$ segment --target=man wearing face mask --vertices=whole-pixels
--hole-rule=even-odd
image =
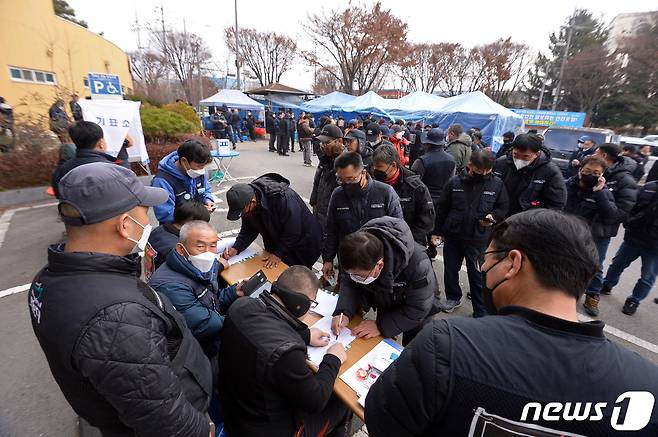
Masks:
[[[209,212],[213,212],[215,208],[215,199],[205,174],[205,166],[212,160],[208,146],[196,140],[187,140],[175,151],[162,158],[158,166],[158,172],[152,180],[150,185],[164,189],[170,194],[167,202],[154,208],[154,213],[160,224],[172,222],[176,204],[186,201],[196,201],[205,205]]]
[[[291,188],[288,180],[276,173],[268,173],[247,184],[235,184],[227,193],[227,200],[229,208],[227,219],[233,221],[242,219],[240,231],[232,248],[227,248],[222,255],[227,259],[243,251],[260,235],[263,239],[264,247],[267,254],[263,259],[266,268],[276,267],[281,261],[288,265],[302,265],[310,267],[316,262],[321,252],[322,236],[320,226],[301,197]]]
[[[470,155],[472,152],[472,141],[470,136],[465,132],[461,124],[453,124],[448,127],[447,134],[447,144],[445,148],[446,152],[450,154],[455,160],[457,173],[461,172],[469,161]]]
[[[341,268],[340,290],[332,324],[332,332],[337,333],[362,311],[366,312],[371,308],[377,311],[377,320],[365,320],[351,330],[354,336],[367,339],[378,336],[391,337],[403,334],[403,345],[407,345],[414,337],[430,315],[439,308],[435,305],[435,295],[438,295],[438,286],[431,260],[426,256],[425,248],[414,242],[410,228],[403,220],[391,217],[384,217],[370,220],[359,230],[345,237],[341,242],[338,255]]]
[[[580,219],[551,210],[531,210],[510,217],[494,229],[482,269],[485,274],[485,301],[496,317],[435,319],[426,326],[369,390],[365,405],[366,424],[371,437],[398,436],[440,436],[489,435],[489,429],[496,435],[581,435],[613,437],[621,433],[612,426],[621,423],[621,395],[631,390],[641,390],[650,406],[658,389],[658,369],[654,364],[605,337],[603,322],[578,322],[577,301],[597,269],[597,253],[588,228]],[[658,434],[658,411],[655,407],[644,416],[648,421],[634,429],[638,435],[651,436]],[[583,420],[569,420],[574,405],[588,406]],[[594,413],[594,405],[599,405],[600,416]]]
[[[128,437],[164,435],[182,437],[207,437],[213,434],[206,414],[212,382],[210,364],[182,318],[167,299],[139,280],[140,258],[146,247],[151,228],[147,214],[148,208],[166,202],[167,192],[159,188],[144,187],[132,171],[113,164],[93,163],[75,168],[61,180],[59,212],[68,234],[67,243],[49,247],[47,266],[36,276],[28,295],[28,305],[34,331],[47,359],[53,375],[65,397],[76,413],[106,436]]]
[[[609,294],[610,288],[603,288],[603,265],[611,237],[616,236],[620,225],[626,220],[635,203],[637,195],[637,186],[632,174],[634,167],[634,162],[628,163],[621,154],[620,146],[610,143],[604,143],[599,146],[593,156],[597,156],[605,162],[606,168],[595,189],[611,192],[616,208],[606,215],[602,232],[594,235],[600,262],[598,271],[594,278],[587,288],[585,300],[583,306],[588,314],[595,317],[599,314],[600,293]]]
[[[565,182],[561,172],[555,163],[551,161],[550,153],[542,147],[541,139],[534,135],[526,134],[520,134],[514,139],[512,153],[497,159],[493,170],[494,175],[502,179],[505,185],[509,198],[509,207],[508,216],[533,208],[544,208],[561,210],[566,202],[566,195]]]
[[[170,252],[164,264],[160,266],[150,279],[149,284],[158,292],[167,296],[174,306],[184,317],[187,325],[201,345],[208,357],[213,358],[219,350],[219,337],[224,321],[224,317],[229,307],[241,293],[235,285],[220,289],[218,283],[218,274],[229,265],[225,260],[217,256],[217,231],[206,221],[191,221],[182,226],[180,233],[180,239],[174,250]]]
[[[324,236],[326,229],[327,213],[331,194],[338,185],[336,178],[336,173],[334,167],[334,161],[345,149],[343,141],[343,135],[339,127],[333,124],[327,123],[314,138],[320,143],[319,158],[319,164],[314,177],[313,185],[309,203],[313,209],[313,213],[320,225]]]
[[[372,179],[365,170],[359,153],[347,152],[336,158],[334,165],[339,186],[332,194],[329,205],[325,241],[322,253],[323,265],[323,275],[328,279],[334,277],[333,261],[337,253],[339,243],[345,236],[360,229],[365,223],[374,218],[388,216],[403,219],[403,214],[398,195],[392,187],[384,183]]]
[[[368,173],[372,174],[373,158],[373,149],[367,145],[366,136],[363,131],[355,128],[346,133],[343,139],[343,141],[347,151],[359,153],[361,155],[364,167]]]
[[[391,131],[392,133],[389,138],[390,141],[396,148],[400,157],[401,164],[404,166],[407,166],[409,162],[408,155],[408,150],[407,148],[409,144],[408,140],[404,137],[405,131],[403,127],[397,124],[394,124]]]
[[[508,206],[507,194],[502,180],[491,174],[495,159],[493,153],[487,150],[478,150],[472,153],[465,171],[455,176],[446,184],[438,204],[437,223],[434,238],[444,241],[443,253],[444,263],[444,282],[446,289],[446,301],[442,306],[441,310],[449,314],[461,305],[462,291],[459,282],[459,274],[464,258],[466,262],[474,318],[487,315],[482,296],[483,278],[480,268],[484,261],[484,253],[493,225],[504,219]]]
[[[315,304],[319,281],[311,270],[302,266],[293,266],[284,271],[272,285],[271,292],[264,292],[255,299],[238,299],[230,308],[221,334],[222,350],[219,360],[220,393],[226,415],[225,424],[228,435],[256,437],[283,436],[314,437],[323,435],[337,437],[345,437],[350,416],[347,409],[332,393],[340,366],[346,359],[345,349],[340,342],[330,346],[315,375],[306,362],[307,346],[327,346],[331,333],[308,327],[301,321]]]
[[[500,147],[496,153],[496,159],[505,156],[512,150],[512,146],[515,135],[513,131],[509,131],[502,134],[503,143]]]
[[[371,149],[376,150],[380,145],[387,144],[391,144],[386,137],[389,135],[384,135],[380,124],[375,122],[370,122],[367,126],[365,130],[366,138]]]
[[[375,180],[385,183],[393,187],[399,197],[404,219],[411,229],[414,240],[422,246],[426,246],[428,236],[434,228],[435,216],[434,205],[429,190],[416,173],[400,165],[398,151],[391,145],[381,145],[373,155],[374,169],[373,173]]]
[[[566,175],[567,178],[571,177],[577,174],[583,160],[587,157],[595,153],[597,148],[596,144],[592,138],[588,136],[581,136],[578,140],[577,149],[571,154],[567,168]]]

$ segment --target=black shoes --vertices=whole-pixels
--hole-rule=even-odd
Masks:
[[[639,305],[636,301],[629,299],[627,299],[622,309],[623,313],[630,316],[635,314]]]
[[[609,295],[611,294],[612,290],[609,286],[605,285],[601,288],[600,294]]]

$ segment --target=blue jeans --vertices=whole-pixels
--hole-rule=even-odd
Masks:
[[[606,256],[607,250],[611,240],[610,238],[594,238],[595,245],[598,253],[599,262],[599,266],[598,270],[589,285],[587,289],[587,294],[599,295],[603,285],[603,265]]]
[[[639,257],[641,258],[641,276],[636,283],[631,296],[628,298],[638,303],[642,300],[647,297],[653,286],[658,275],[658,254],[655,250],[651,250],[635,244],[624,241],[615,256],[607,272],[604,283],[608,287],[612,288],[618,284],[621,275],[628,266]]]
[[[484,275],[479,268],[484,262],[484,255],[485,247],[470,244],[461,240],[449,239],[445,239],[443,248],[444,270],[444,283],[446,290],[446,298],[449,300],[461,300],[463,293],[459,283],[459,274],[464,258],[466,259],[467,274],[469,283],[474,317],[481,317],[487,315],[486,309],[483,300],[482,289],[484,285]]]

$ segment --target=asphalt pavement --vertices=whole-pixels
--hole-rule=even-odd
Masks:
[[[23,205],[0,212],[0,268],[3,273],[0,277],[0,342],[2,353],[0,364],[0,436],[7,437],[42,436],[77,436],[77,419],[55,383],[31,328],[26,302],[26,290],[33,277],[45,264],[47,246],[60,242],[65,228],[58,219],[56,205],[52,200],[33,205]],[[630,348],[658,365],[658,306],[652,300],[658,295],[654,289],[632,318],[621,313],[621,308],[640,273],[639,259],[627,269],[612,295],[602,297],[600,318],[606,322],[608,338]],[[231,163],[230,173],[241,182],[248,182],[253,178],[269,172],[280,173],[291,181],[291,186],[307,201],[311,192],[315,167],[304,167],[301,152],[292,153],[287,158],[267,151],[267,142],[262,140],[255,143],[238,143],[238,151],[242,154]],[[228,233],[239,228],[241,223],[228,221],[225,192],[235,182],[225,182],[218,187],[213,184],[213,189],[221,200],[210,222],[220,231]],[[471,316],[470,301],[464,298],[463,305],[450,315],[442,314],[437,317]],[[608,250],[608,264],[622,241],[619,235],[612,242]],[[441,260],[433,263],[441,285],[443,275]],[[469,290],[464,266],[461,277],[464,294]],[[151,222],[155,227],[157,223],[151,214]],[[312,160],[317,165],[317,157]]]

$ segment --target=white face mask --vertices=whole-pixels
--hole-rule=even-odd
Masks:
[[[355,282],[361,284],[366,285],[370,284],[376,280],[376,278],[370,276],[364,279],[358,276],[351,274],[350,273],[350,278]]]
[[[136,244],[131,253],[137,252],[140,256],[144,256],[144,252],[150,236],[152,229],[152,225],[148,224],[144,226],[128,214],[129,218],[144,229],[139,240],[138,241],[128,237],[128,239]]]
[[[405,132],[398,132],[394,134],[397,139],[401,139],[403,137],[404,133]]]
[[[194,179],[198,177],[205,176],[205,169],[195,170],[190,167],[190,168],[186,170],[186,173],[189,177]]]
[[[203,273],[209,272],[213,267],[217,259],[215,253],[211,252],[205,252],[201,254],[197,255],[190,255],[188,250],[181,244],[183,248],[188,255],[188,259],[193,266]]]
[[[529,165],[533,162],[532,160],[528,161],[523,160],[519,159],[513,158],[514,163],[517,170],[519,170]]]

